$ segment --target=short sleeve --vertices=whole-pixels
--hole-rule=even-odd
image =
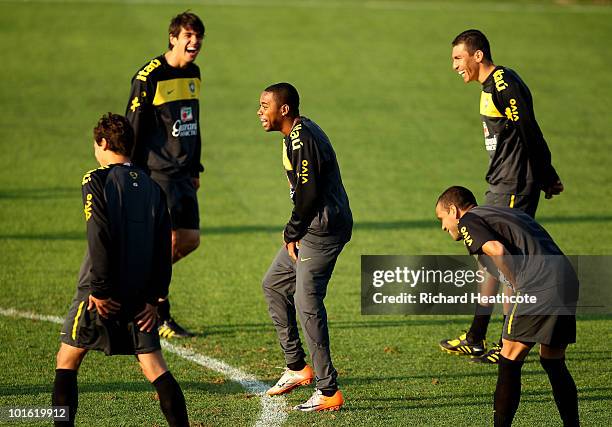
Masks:
[[[499,240],[499,238],[495,232],[487,223],[483,218],[473,213],[468,212],[459,220],[458,229],[466,247],[470,254],[478,254],[482,253],[481,249],[484,244],[489,241]]]

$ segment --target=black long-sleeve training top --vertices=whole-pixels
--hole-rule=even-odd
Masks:
[[[136,166],[173,178],[181,179],[191,177],[198,177],[203,168],[200,162],[201,150],[201,135],[199,119],[199,99],[201,82],[200,71],[197,65],[192,63],[184,68],[176,68],[169,65],[164,56],[160,55],[152,60],[136,73],[132,79],[130,96],[126,110],[126,115],[134,130],[136,144],[132,158]]]
[[[483,83],[480,102],[480,113],[484,129],[485,146],[490,158],[489,168],[486,175],[486,180],[490,185],[490,190],[496,193],[525,195],[534,193],[547,188],[559,178],[551,162],[551,153],[535,118],[532,97],[528,87],[513,70],[498,65]]]
[[[127,164],[114,164],[87,172],[82,179],[82,191],[87,232],[88,247],[79,275],[79,289],[88,290],[94,297],[104,299],[110,297],[128,306],[146,302],[156,305],[157,299],[167,295],[172,272],[170,219],[164,194],[158,185],[141,170]]]
[[[292,199],[294,203],[292,214],[284,230],[284,242],[303,240],[313,243],[342,243],[350,240],[353,222],[347,194],[343,185],[336,156],[328,137],[318,125],[303,115],[283,141],[283,162],[291,188]]]

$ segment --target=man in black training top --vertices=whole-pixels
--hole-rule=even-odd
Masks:
[[[445,231],[456,241],[463,240],[469,253],[478,256],[479,262],[514,290],[514,295],[536,297],[537,303],[515,303],[511,313],[506,319],[503,329],[503,344],[499,358],[498,379],[494,399],[494,426],[510,426],[519,404],[521,391],[521,371],[524,359],[535,344],[540,342],[540,362],[548,375],[552,387],[554,398],[563,422],[564,426],[579,426],[577,391],[574,381],[565,364],[565,348],[576,341],[576,323],[575,310],[578,298],[578,280],[572,266],[548,233],[530,216],[519,210],[506,207],[477,206],[474,195],[466,188],[457,186],[448,188],[439,198],[436,204],[436,215]]]
[[[171,213],[172,231],[172,262],[177,262],[198,247],[200,242],[198,201],[196,193],[200,186],[199,175],[204,169],[200,162],[201,148],[201,139],[199,118],[200,70],[194,62],[201,48],[205,30],[202,22],[194,13],[184,12],[173,18],[170,24],[168,51],[150,61],[134,75],[126,115],[134,129],[136,142],[133,158],[134,164],[148,171],[152,177],[164,190]],[[159,304],[159,315],[162,322],[159,328],[159,335],[165,338],[193,336],[189,332],[176,323],[170,314],[170,302],[166,299]]]
[[[531,93],[525,84],[513,70],[493,63],[489,42],[483,33],[477,30],[467,30],[458,35],[452,42],[452,67],[462,78],[465,83],[476,81],[481,82],[480,112],[486,149],[489,155],[489,167],[485,178],[489,185],[485,201],[485,205],[516,208],[535,218],[541,190],[547,199],[563,191],[563,186],[551,162],[551,154],[535,117]],[[500,347],[497,343],[486,353],[486,336],[493,306],[477,306],[475,315],[469,331],[455,339],[445,339],[440,342],[441,348],[447,352],[477,356],[470,361],[486,363],[498,363]],[[483,293],[494,295],[497,291],[498,283],[493,278],[483,286]]]
[[[160,298],[166,297],[171,277],[171,243],[170,222],[165,198],[160,188],[141,170],[131,165],[129,156],[133,147],[133,131],[128,121],[122,116],[110,113],[101,118],[94,130],[94,146],[95,156],[101,167],[86,173],[82,181],[82,191],[87,234],[88,248],[80,270],[77,291],[61,332],[61,346],[57,356],[57,366],[52,399],[53,405],[69,407],[69,422],[56,422],[56,425],[73,425],[78,403],[77,372],[88,350],[104,351],[107,355],[124,354],[136,355],[145,376],[157,390],[162,411],[170,426],[188,426],[187,411],[181,388],[168,369],[162,355],[159,336],[155,330],[157,323],[157,305]]]
[[[297,90],[289,83],[278,83],[265,89],[260,97],[260,106],[257,113],[265,131],[280,131],[284,136],[282,147],[282,161],[289,181],[290,193],[294,206],[291,216],[284,230],[284,242],[263,279],[263,290],[286,362],[287,368],[277,383],[266,392],[270,395],[279,395],[289,392],[297,386],[309,384],[313,381],[313,369],[306,364],[304,351],[300,340],[296,318],[297,311],[311,357],[316,378],[316,389],[310,399],[293,409],[305,411],[338,410],[345,402],[337,384],[337,371],[332,364],[326,310],[323,300],[338,256],[351,237],[353,221],[348,198],[343,186],[335,153],[327,136],[314,122],[299,114],[299,96]]]

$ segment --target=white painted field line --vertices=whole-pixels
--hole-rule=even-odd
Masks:
[[[165,350],[173,353],[187,360],[222,374],[228,378],[240,384],[249,392],[259,395],[261,399],[262,411],[260,416],[255,425],[256,427],[273,426],[281,426],[287,417],[285,398],[280,399],[267,396],[264,392],[270,387],[256,379],[253,375],[248,374],[237,368],[231,366],[220,360],[196,353],[188,349],[176,346],[163,339],[161,344]]]
[[[25,318],[26,319],[35,320],[46,321],[58,324],[63,324],[64,321],[65,320],[57,316],[49,315],[41,315],[29,312],[25,312],[16,310],[11,308],[8,309],[0,308],[0,315],[11,317]]]
[[[238,383],[246,390],[251,393],[258,395],[261,400],[262,411],[258,419],[255,424],[256,427],[269,427],[281,426],[287,418],[287,409],[286,399],[281,396],[272,398],[265,394],[268,386],[260,381],[255,377],[237,368],[231,366],[220,360],[205,356],[188,349],[174,345],[165,340],[162,340],[162,346],[164,350],[177,355],[182,358],[216,372],[220,373],[233,381]],[[15,310],[11,308],[7,309],[0,307],[0,315],[4,316],[21,318],[33,320],[46,321],[58,324],[63,324],[64,320],[60,317],[51,315],[42,315],[34,313]]]

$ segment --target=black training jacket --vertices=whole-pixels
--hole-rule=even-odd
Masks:
[[[284,242],[304,240],[311,243],[343,243],[350,240],[353,222],[348,197],[343,185],[335,153],[327,136],[317,124],[305,117],[301,117],[283,141],[283,163],[290,185],[294,207],[290,218],[284,230]]]
[[[535,117],[531,93],[526,85],[514,71],[498,65],[483,83],[480,102],[480,113],[483,125],[486,149],[490,157],[490,163],[485,179],[490,185],[490,190],[496,193],[526,195],[538,192],[560,179],[551,163],[551,154]]]
[[[104,299],[110,297],[128,305],[146,302],[157,305],[157,299],[167,295],[171,276],[171,232],[169,215],[164,194],[160,188],[144,171],[127,164],[115,164],[87,172],[82,179],[82,191],[87,232],[88,247],[79,275],[79,289],[90,291],[93,296]]]
[[[136,73],[132,79],[131,91],[126,111],[126,116],[134,129],[136,143],[132,159],[136,166],[173,178],[198,177],[203,168],[200,162],[201,150],[201,140],[199,119],[200,71],[197,65],[191,64],[182,69],[169,66],[163,54],[152,60]]]
[[[490,274],[499,278],[500,274],[493,259],[485,254],[482,248],[488,241],[498,241],[505,247],[505,255],[497,260],[504,263],[512,275],[513,283],[507,282],[516,292],[536,294],[539,302],[531,307],[523,307],[525,315],[529,310],[533,314],[552,314],[557,313],[574,314],[578,297],[579,282],[576,273],[568,259],[543,227],[527,214],[519,210],[506,207],[478,206],[466,212],[458,222],[458,230],[469,253],[477,256],[481,265],[485,266]],[[553,301],[558,305],[548,305]]]

